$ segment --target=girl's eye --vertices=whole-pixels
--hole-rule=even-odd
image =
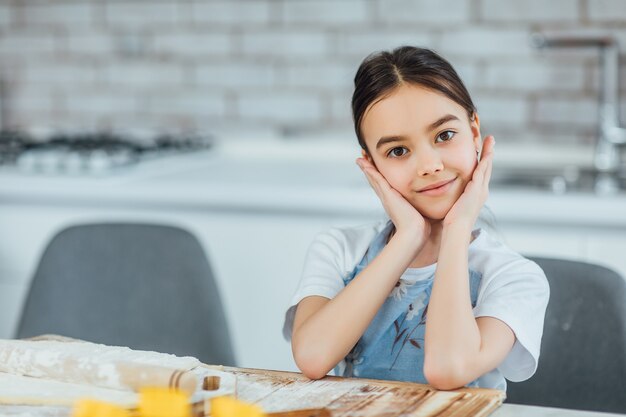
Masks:
[[[441,142],[445,142],[451,140],[455,134],[455,132],[450,130],[445,130],[447,131],[442,132],[436,137],[436,141],[437,143]]]
[[[395,147],[388,152],[387,156],[395,158],[400,157],[406,154],[406,148],[402,147]]]

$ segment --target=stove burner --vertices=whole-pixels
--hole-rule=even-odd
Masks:
[[[16,166],[24,170],[42,172],[79,172],[86,173],[107,172],[114,168],[136,164],[142,160],[163,156],[211,148],[213,141],[211,137],[203,136],[178,136],[162,134],[149,140],[139,140],[110,133],[56,134],[45,140],[36,140],[23,132],[15,131],[0,131],[0,166]]]
[[[20,132],[14,131],[0,131],[0,165],[10,164],[14,163],[18,155],[25,149],[26,145],[30,140],[27,136]]]

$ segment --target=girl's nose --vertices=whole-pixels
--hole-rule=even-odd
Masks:
[[[418,153],[417,163],[418,173],[420,176],[424,176],[431,175],[444,169],[442,159],[437,151],[431,148],[427,149],[421,149]]]

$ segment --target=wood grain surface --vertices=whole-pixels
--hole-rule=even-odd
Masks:
[[[298,373],[223,367],[214,368],[235,374],[237,378],[236,394],[239,399],[260,405],[267,413],[280,412],[302,409],[327,409],[333,417],[353,416],[358,417],[431,416],[444,417],[467,416],[487,416],[499,407],[505,399],[505,393],[498,390],[469,388],[451,391],[438,391],[426,385],[402,382],[333,377],[329,376],[317,381],[312,381]]]
[[[257,404],[271,417],[393,417],[397,416],[450,417],[487,416],[497,409],[505,399],[505,393],[498,390],[468,388],[451,391],[438,391],[426,385],[403,382],[334,377],[328,376],[320,380],[312,381],[298,373],[204,365],[210,369],[224,372],[236,376],[235,394],[238,399]],[[71,409],[67,407],[0,405],[0,416],[56,417],[71,416]]]

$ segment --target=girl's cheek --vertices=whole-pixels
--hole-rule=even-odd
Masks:
[[[405,178],[402,174],[402,172],[398,172],[398,170],[390,169],[383,167],[382,166],[380,171],[383,176],[387,181],[391,187],[401,192],[405,187],[404,183],[406,183]]]
[[[469,178],[471,178],[475,169],[477,168],[478,164],[476,152],[473,151],[465,153],[466,157],[458,161],[460,167],[464,167],[463,171],[465,171],[464,174]]]
[[[470,163],[470,170],[473,175],[474,170],[478,167],[478,162],[477,158],[473,158]]]

